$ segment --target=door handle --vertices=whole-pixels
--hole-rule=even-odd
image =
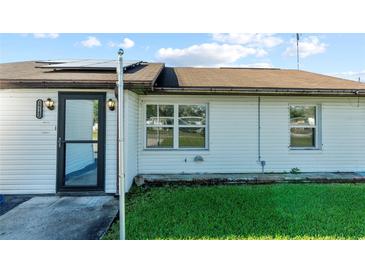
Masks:
[[[58,140],[57,144],[58,142],[58,148],[61,148],[63,142],[61,137],[59,137]]]

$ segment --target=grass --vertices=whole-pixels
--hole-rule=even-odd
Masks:
[[[126,235],[128,239],[365,239],[365,185],[357,184],[276,184],[249,186],[245,185],[227,186],[195,186],[189,187],[179,186],[173,187],[169,186],[145,189],[137,188],[127,195],[126,204]],[[118,239],[118,223],[115,223],[103,239]]]

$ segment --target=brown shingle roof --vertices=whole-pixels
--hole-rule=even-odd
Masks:
[[[356,90],[365,91],[365,84],[357,82],[299,70],[277,69],[221,68],[191,68],[185,67],[169,68],[164,68],[164,64],[160,63],[145,63],[141,65],[127,70],[124,75],[124,83],[126,88],[151,90],[153,86],[158,90],[179,89],[208,89],[212,90],[217,89],[228,91],[238,89],[244,89],[256,91],[268,89],[305,90],[342,90],[346,92],[352,92]],[[114,71],[90,71],[58,70],[39,68],[40,64],[35,62],[30,61],[28,62],[21,62],[0,64],[0,88],[93,88],[114,88],[118,77]]]
[[[41,87],[68,87],[68,86],[89,88],[98,87],[113,88],[117,80],[117,75],[115,71],[86,71],[64,70],[58,70],[39,68],[40,64],[32,61],[20,62],[0,64],[0,88],[19,87]],[[124,74],[124,83],[128,86],[137,86],[151,87],[165,65],[161,63],[145,63],[127,70]]]
[[[309,89],[360,90],[365,90],[365,83],[361,83],[357,82],[309,72],[300,70],[278,69],[265,69],[231,68],[190,68],[186,67],[174,68],[170,68],[166,67],[161,74],[156,83],[157,87],[164,88],[220,88],[235,89],[240,88],[245,89]]]

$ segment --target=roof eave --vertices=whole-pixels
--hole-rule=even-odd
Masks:
[[[317,89],[295,88],[235,88],[209,87],[185,87],[175,88],[155,87],[153,92],[149,94],[167,94],[188,95],[186,94],[195,95],[273,95],[277,96],[280,95],[313,96],[365,96],[365,89]]]
[[[116,86],[116,81],[61,81],[63,80],[55,81],[29,80],[0,80],[0,89],[21,89],[44,88],[66,88],[89,89],[114,89]],[[145,92],[151,90],[152,84],[151,82],[137,81],[125,81],[124,85],[125,89],[129,89],[137,92],[141,90]]]
[[[151,91],[153,91],[157,80],[164,68],[165,68],[165,64],[162,64],[162,65],[158,71],[158,72],[153,79],[151,83]]]

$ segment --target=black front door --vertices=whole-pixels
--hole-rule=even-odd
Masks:
[[[59,95],[58,120],[57,152],[57,191],[100,191],[104,190],[105,164],[105,93],[65,93],[61,92]]]

